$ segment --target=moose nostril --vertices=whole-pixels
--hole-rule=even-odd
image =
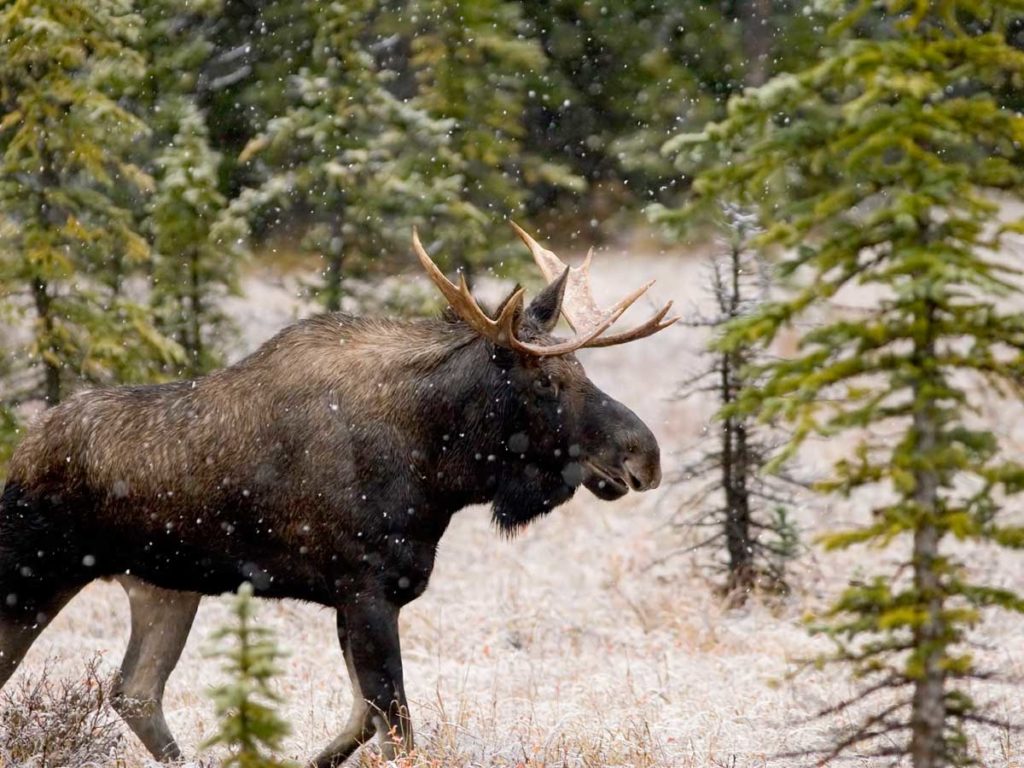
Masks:
[[[639,491],[655,489],[660,485],[661,477],[660,461],[656,460],[652,461],[633,455],[626,459],[623,464],[628,483],[633,490]]]

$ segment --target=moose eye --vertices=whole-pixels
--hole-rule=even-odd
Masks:
[[[534,387],[537,392],[549,395],[557,395],[558,391],[558,386],[550,377],[543,375],[534,379]]]

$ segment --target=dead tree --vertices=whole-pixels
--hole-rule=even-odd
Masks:
[[[714,563],[727,573],[722,592],[741,605],[752,590],[786,592],[786,565],[798,551],[798,538],[790,515],[798,482],[784,471],[765,473],[779,434],[736,408],[742,389],[757,386],[756,365],[760,352],[741,345],[724,348],[718,343],[726,326],[766,299],[770,290],[770,276],[766,264],[749,244],[757,229],[754,218],[735,208],[725,208],[725,253],[711,258],[709,290],[715,301],[715,315],[698,314],[687,321],[690,326],[712,330],[706,354],[711,363],[681,384],[679,397],[711,396],[718,405],[716,424],[717,439],[709,449],[706,439],[685,461],[675,481],[692,487],[672,516],[675,527],[702,531],[698,543],[682,551],[713,548],[719,552]]]

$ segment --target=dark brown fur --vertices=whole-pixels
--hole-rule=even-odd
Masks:
[[[537,359],[495,347],[455,320],[400,322],[327,314],[288,327],[240,363],[197,380],[155,386],[114,388],[81,393],[44,414],[29,432],[12,460],[0,507],[0,680],[3,684],[39,630],[80,587],[97,577],[130,574],[166,591],[219,594],[250,580],[260,595],[308,600],[338,609],[339,631],[358,697],[371,708],[354,714],[345,734],[321,756],[320,765],[335,765],[375,730],[397,728],[407,743],[396,611],[426,589],[438,543],[453,513],[469,503],[491,502],[497,526],[510,532],[570,498],[580,483],[605,499],[656,485],[660,476],[657,442],[636,415],[595,388],[573,356]],[[524,338],[545,339],[558,314],[559,290],[552,285],[526,310],[519,329]]]

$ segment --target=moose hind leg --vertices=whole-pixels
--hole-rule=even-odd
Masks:
[[[315,768],[334,768],[341,765],[358,747],[374,736],[376,728],[372,716],[372,712],[361,691],[353,662],[352,652],[347,641],[341,617],[339,616],[339,637],[350,678],[353,691],[353,700],[349,718],[341,734],[324,749],[314,762]]]
[[[131,635],[114,691],[113,706],[154,757],[159,760],[175,760],[181,758],[181,752],[165,721],[162,704],[166,681],[177,663],[191,628],[200,600],[200,594],[165,590],[128,576],[118,578],[128,596],[131,613]]]
[[[40,589],[11,591],[0,584],[0,688],[2,688],[13,674],[36,638],[83,585],[58,589]]]

